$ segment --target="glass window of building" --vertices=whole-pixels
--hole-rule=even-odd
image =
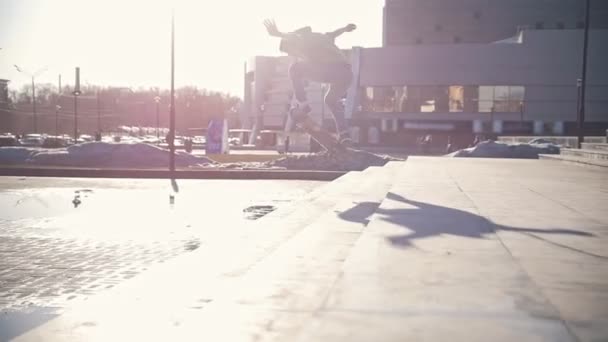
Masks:
[[[361,107],[363,111],[374,112],[407,112],[407,87],[366,87],[362,93]]]
[[[481,86],[479,87],[478,110],[480,112],[490,112],[492,111],[494,95],[494,86]]]
[[[407,87],[403,86],[404,87],[393,87],[394,97],[394,101],[393,112],[407,112],[407,108],[408,96]]]
[[[523,86],[510,86],[509,88],[509,92],[510,96],[509,99],[510,103],[509,108],[509,112],[519,112],[521,109],[522,104],[523,106],[525,91],[525,87]]]
[[[521,86],[480,86],[479,91],[478,112],[519,112],[524,99],[525,91],[525,87]]]
[[[493,106],[495,112],[509,112],[509,86],[494,86],[494,97]]]
[[[449,86],[449,112],[462,112],[464,109],[464,86]]]

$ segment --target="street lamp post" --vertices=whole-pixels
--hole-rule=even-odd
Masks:
[[[79,67],[76,67],[75,72],[75,81],[74,92],[73,90],[72,94],[74,97],[74,144],[77,144],[78,134],[78,96],[81,95],[80,86],[80,72]]]
[[[56,105],[55,108],[55,136],[58,137],[58,118],[59,112],[62,107],[60,105]]]
[[[169,158],[170,166],[170,171],[173,172],[175,171],[175,91],[174,87],[175,73],[175,17],[174,12],[172,12],[171,23],[171,85],[170,92],[171,96],[170,103],[171,103],[170,110],[169,135],[169,144],[170,154]]]
[[[37,120],[36,102],[35,91],[35,77],[46,71],[46,67],[43,68],[32,74],[22,69],[18,66],[14,65],[15,69],[19,72],[31,77],[32,91],[32,102],[33,108],[32,106],[33,114],[33,127],[34,133],[38,133]]]
[[[586,78],[587,63],[588,45],[588,40],[590,21],[590,0],[585,0],[585,19],[584,32],[583,49],[582,74],[580,80],[580,90],[579,95],[580,95],[577,119],[578,123],[578,146],[579,150],[582,146],[582,143],[584,139],[584,131],[585,109]]]
[[[523,135],[524,125],[524,103],[522,102],[521,101],[519,105],[520,115],[520,128]]]
[[[156,132],[157,138],[158,140],[160,136],[159,133],[159,128],[160,124],[159,115],[159,105],[161,98],[158,96],[154,97],[154,99],[156,105]]]
[[[97,132],[100,137],[102,133],[101,128],[101,122],[100,103],[100,94],[99,90],[97,90],[96,94],[96,98],[97,116]]]

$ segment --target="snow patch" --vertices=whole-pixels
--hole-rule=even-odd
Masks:
[[[510,158],[533,159],[538,159],[540,154],[560,154],[560,147],[543,139],[535,139],[528,143],[512,144],[490,141],[485,141],[478,144],[474,147],[463,149],[447,155],[450,157],[464,157],[487,158]]]
[[[18,147],[0,147],[0,164],[22,164],[56,166],[95,167],[118,167],[141,168],[167,167],[169,162],[169,151],[154,145],[142,143],[124,143],[90,142],[59,149],[49,149]],[[175,162],[177,167],[203,166],[216,163],[206,158],[192,155],[182,151],[176,151]]]

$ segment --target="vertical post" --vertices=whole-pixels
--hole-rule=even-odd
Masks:
[[[588,38],[590,22],[590,0],[585,0],[585,23],[584,30],[582,70],[581,81],[580,96],[578,112],[578,146],[579,150],[582,146],[582,143],[584,139],[584,128],[585,112],[586,78],[587,63],[588,43]]]
[[[520,114],[520,126],[521,134],[524,134],[524,106],[523,102],[520,102],[519,106]]]
[[[55,112],[55,136],[58,137],[58,115],[59,111],[61,108],[61,106],[57,105],[55,107],[56,111]]]
[[[321,103],[320,101],[321,109],[321,127],[325,128],[325,101],[324,103],[325,97],[325,90],[326,92],[325,85],[323,84],[321,84],[321,99],[320,97]]]
[[[38,133],[37,122],[36,100],[35,91],[35,84],[34,77],[33,75],[31,79],[32,83],[32,94],[33,114],[33,125],[34,133]]]
[[[174,11],[172,11],[171,26],[171,93],[171,100],[169,136],[170,158],[170,171],[175,171],[175,103],[174,84],[175,66],[174,55],[175,57],[174,50],[175,31],[174,22]]]
[[[100,103],[99,90],[97,90],[96,97],[97,115],[97,131],[100,136],[101,134],[101,122],[100,107]]]
[[[159,118],[159,103],[160,102],[156,101],[156,130],[157,140],[159,137]]]
[[[58,94],[61,94],[62,92],[61,76],[61,74],[59,74],[58,77]]]
[[[78,134],[78,112],[77,108],[78,104],[78,97],[74,92],[74,144],[77,144]]]
[[[81,93],[80,88],[80,72],[79,67],[75,67],[75,84],[73,93],[72,93],[74,97],[74,144],[77,144],[78,134],[78,97]]]
[[[493,105],[491,108],[491,114],[490,112],[491,117],[490,124],[490,134],[493,135],[494,133],[494,116],[495,108]]]

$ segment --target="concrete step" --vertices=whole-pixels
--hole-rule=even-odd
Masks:
[[[582,143],[582,148],[586,150],[593,150],[608,151],[608,143]]]
[[[568,156],[572,156],[582,158],[595,159],[604,160],[608,160],[608,151],[598,150],[579,149],[561,148],[560,151],[560,155]]]
[[[594,159],[582,157],[565,155],[551,155],[541,154],[538,159],[551,160],[558,161],[568,163],[585,166],[608,168],[608,161],[600,159]]]

